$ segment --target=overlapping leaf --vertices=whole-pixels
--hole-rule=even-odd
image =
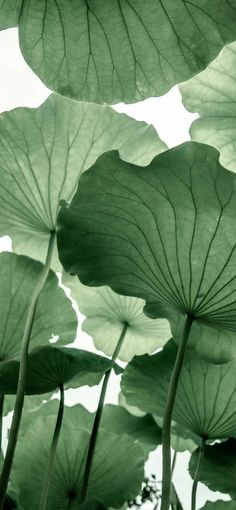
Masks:
[[[221,161],[224,166],[234,172],[236,172],[236,147],[235,143],[236,131],[235,123],[236,107],[236,42],[225,47],[215,61],[204,71],[185,84],[182,84],[180,88],[183,98],[184,105],[188,110],[198,112],[201,117],[193,123],[190,130],[192,139],[212,145],[219,149],[221,154]]]
[[[124,326],[124,322],[129,324],[126,332],[124,341],[118,356],[121,360],[130,361],[134,355],[140,355],[147,352],[151,353],[164,344],[171,336],[169,324],[165,319],[160,319],[156,321],[148,318],[143,312],[144,301],[139,299],[126,296],[122,296],[115,293],[108,287],[93,288],[82,285],[77,278],[71,278],[67,275],[64,275],[63,282],[70,287],[72,296],[78,304],[80,311],[87,317],[83,323],[82,329],[92,336],[97,349],[102,350],[106,355],[111,356],[114,351]]]
[[[143,468],[144,460],[142,447],[126,435],[121,436],[101,430],[99,434],[88,490],[88,497],[100,501],[106,506],[113,506],[117,508],[130,498],[135,497],[139,491],[143,477]],[[86,429],[71,426],[64,423],[62,428],[52,473],[47,508],[49,510],[55,510],[55,508],[76,510],[78,507],[83,476],[85,456],[90,434]],[[43,477],[48,456],[48,450],[51,439],[51,432],[55,424],[55,417],[49,416],[45,418],[38,418],[25,437],[21,436],[21,440],[17,448],[15,462],[12,474],[12,488],[18,492],[20,503],[25,510],[30,510],[37,504],[40,495]],[[28,444],[35,445],[29,449]]]
[[[236,499],[236,487],[235,483],[236,471],[236,439],[230,439],[226,442],[205,447],[204,459],[200,474],[199,480],[208,486],[212,491],[219,491],[230,495],[232,499]],[[190,473],[193,478],[194,474],[197,462],[198,453],[197,451],[192,454],[189,466]]]
[[[120,160],[117,152],[110,152],[100,157],[92,168],[82,176],[79,188],[69,208],[63,207],[58,216],[58,245],[62,264],[69,273],[78,275],[82,282],[90,286],[108,285],[121,294],[132,295],[146,300],[145,312],[153,318],[163,316],[173,318],[174,313],[189,314],[197,321],[217,328],[236,329],[235,299],[236,287],[236,208],[234,175],[224,169],[218,162],[218,151],[208,146],[191,142],[165,152],[155,158],[147,168],[140,168]]]
[[[56,218],[61,198],[69,202],[76,190],[81,173],[94,163],[98,156],[111,148],[118,148],[123,158],[141,164],[147,164],[156,152],[160,152],[166,148],[158,137],[153,127],[140,123],[124,115],[120,115],[110,108],[78,103],[52,94],[43,105],[35,109],[19,108],[0,116],[0,235],[7,234],[13,238],[13,248],[19,253],[29,255],[44,262],[50,233],[55,227]]]
[[[21,345],[29,304],[31,300],[33,291],[43,268],[42,264],[23,256],[16,255],[12,253],[2,253],[0,256],[0,280],[1,284],[0,291],[1,295],[0,318],[0,360],[17,359],[20,353]],[[56,276],[51,270],[49,275],[39,298],[31,335],[30,348],[31,349],[41,345],[47,345],[53,336],[58,344],[64,345],[73,341],[76,333],[77,325],[77,318],[69,300],[62,289],[58,287],[58,281]]]
[[[173,420],[203,438],[214,439],[226,438],[236,435],[236,364],[235,360],[227,364],[217,365],[204,362],[196,353],[188,350],[181,374],[173,414]],[[176,344],[172,340],[166,344],[161,352],[152,356],[135,357],[126,370],[122,378],[122,390],[128,402],[139,407],[144,411],[163,417],[169,384],[177,352]]]
[[[59,388],[62,384],[67,387],[77,387],[85,385],[91,386],[100,382],[103,376],[112,366],[112,362],[108,359],[93,353],[73,348],[57,348],[49,346],[45,346],[33,350],[29,355],[28,361],[25,393],[28,395],[34,395],[52,392]],[[0,393],[7,394],[16,394],[17,388],[20,362],[12,360],[0,363]],[[119,371],[119,367],[115,364],[115,370]]]
[[[129,0],[77,0],[50,2],[46,0],[20,0],[12,4],[7,0],[0,5],[1,28],[11,26],[18,15],[20,45],[25,59],[48,87],[62,94],[84,101],[112,104],[119,101],[134,102],[152,96],[163,94],[175,84],[189,78],[205,67],[217,54],[226,43],[236,39],[236,6],[227,0],[187,0],[170,2],[166,0],[152,0],[148,2]]]

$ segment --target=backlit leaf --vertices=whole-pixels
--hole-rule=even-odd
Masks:
[[[142,447],[126,435],[120,436],[100,429],[88,490],[88,498],[97,499],[106,506],[114,506],[118,508],[128,499],[135,497],[139,491],[143,477],[143,468],[144,460]],[[79,426],[73,427],[64,423],[61,432],[53,467],[48,499],[47,510],[55,510],[55,508],[77,510],[79,502],[84,466],[85,456],[90,434],[86,429],[79,428]],[[20,503],[25,510],[31,510],[38,503],[41,490],[42,481],[48,456],[48,450],[55,421],[55,417],[50,416],[38,419],[34,421],[34,427],[27,431],[27,436],[22,436],[17,448],[14,466],[12,474],[12,488],[18,491]],[[29,443],[33,448],[28,448]]]
[[[223,493],[228,494],[234,499],[236,499],[236,487],[235,483],[236,473],[236,439],[230,439],[226,442],[225,442],[211,446],[206,446],[205,449],[204,458],[200,474],[199,480],[209,487],[212,491],[219,491]],[[189,470],[192,477],[194,476],[198,454],[198,450],[192,454],[189,466]],[[234,510],[234,506],[231,508]]]
[[[28,63],[50,89],[79,100],[110,104],[122,101],[130,103],[149,97],[163,94],[175,84],[187,79],[201,70],[212,60],[226,43],[236,39],[236,8],[234,3],[227,0],[210,0],[186,1],[150,0],[146,2],[139,0],[69,0],[59,0],[51,2],[44,0],[23,0],[15,5],[16,13],[20,2],[22,6],[18,20],[20,45],[24,57]],[[2,1],[3,17],[3,28],[9,0],[6,5]],[[6,26],[10,25],[6,19]]]
[[[181,372],[173,414],[173,420],[202,438],[215,439],[227,438],[236,435],[236,360],[227,364],[217,365],[204,362],[197,354],[189,350],[186,355],[185,362]],[[122,390],[128,402],[139,407],[144,411],[163,417],[169,384],[177,352],[177,345],[171,340],[164,347],[160,353],[150,356],[135,357],[127,367],[122,378]]]
[[[139,299],[127,296],[122,296],[115,293],[108,287],[93,288],[82,285],[76,277],[72,278],[67,275],[63,275],[63,283],[71,288],[71,296],[77,302],[80,312],[86,316],[81,328],[93,338],[96,348],[103,351],[106,355],[111,356],[114,351],[124,326],[124,322],[129,324],[126,332],[124,341],[118,356],[120,360],[130,361],[134,355],[140,355],[147,352],[150,354],[160,347],[171,337],[171,333],[168,321],[161,319],[155,321],[149,318],[143,313],[144,301]]]
[[[184,106],[191,111],[198,112],[200,116],[192,125],[190,130],[192,139],[212,145],[220,150],[222,164],[231,171],[236,172],[236,153],[235,146],[236,128],[235,124],[236,106],[236,42],[225,47],[216,60],[213,61],[207,69],[188,82],[181,85],[180,89],[183,97]]]
[[[60,200],[70,201],[77,187],[79,178],[82,172],[92,165],[100,154],[112,148],[117,148],[123,158],[141,164],[147,164],[156,153],[165,149],[165,144],[161,142],[153,127],[117,113],[109,107],[78,103],[52,94],[40,107],[35,109],[21,108],[0,115],[0,235],[6,234],[12,237],[14,250],[40,260],[45,261],[50,232],[54,229]]]
[[[43,268],[42,264],[26,257],[16,255],[12,253],[5,252],[0,254],[0,279],[1,283],[0,292],[1,296],[0,317],[0,360],[18,359],[20,354],[21,345],[29,304],[31,300],[34,289]],[[56,276],[51,270],[39,298],[31,335],[30,346],[30,350],[41,345],[49,345],[50,339],[53,338],[57,344],[64,345],[74,341],[77,325],[77,318],[69,300],[62,289],[58,287],[58,281]]]
[[[218,152],[210,146],[189,142],[158,155],[147,168],[142,168],[126,163],[120,159],[117,152],[110,152],[100,157],[90,170],[82,176],[79,188],[69,207],[62,207],[58,217],[58,245],[61,261],[66,271],[72,274],[77,274],[83,283],[92,286],[108,285],[121,294],[132,295],[146,300],[145,312],[153,318],[166,316],[174,320],[176,312],[182,315],[188,314],[197,321],[216,328],[236,330],[235,300],[236,288],[236,224],[235,175],[222,168],[218,161]]]

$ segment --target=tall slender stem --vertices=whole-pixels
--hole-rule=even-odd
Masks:
[[[42,490],[41,495],[39,506],[39,510],[45,510],[46,508],[51,476],[54,459],[58,443],[60,433],[63,419],[64,409],[64,388],[62,383],[60,386],[60,402],[58,412],[57,419],[51,444],[49,453],[49,457],[48,464]]]
[[[83,483],[81,491],[80,503],[82,503],[86,500],[89,480],[95,451],[98,434],[100,424],[103,410],[106,393],[110,375],[116,359],[119,353],[124,340],[128,325],[129,324],[125,323],[115,349],[113,353],[112,358],[113,364],[110,370],[106,373],[104,377],[99,400],[97,409],[90,438],[90,441],[87,454],[84,473]]]
[[[3,414],[4,398],[4,394],[0,394],[0,456],[1,460],[3,458],[2,449],[2,437],[3,419]]]
[[[29,307],[24,331],[22,341],[20,359],[20,366],[17,391],[13,416],[9,437],[8,445],[2,471],[0,481],[0,510],[3,510],[4,502],[6,494],[16,446],[23,408],[27,369],[28,355],[28,350],[33,323],[39,297],[47,278],[50,268],[55,241],[55,231],[53,231],[50,237],[45,265],[44,265],[34,290]]]
[[[202,444],[200,448],[199,449],[198,459],[196,468],[194,478],[192,489],[191,508],[191,510],[196,510],[196,500],[197,488],[201,471],[203,461],[204,457],[205,445],[205,439],[202,439]]]
[[[170,381],[164,415],[162,433],[162,444],[163,442],[162,450],[163,454],[162,469],[163,474],[162,489],[161,510],[169,510],[170,504],[171,478],[171,442],[170,444],[171,436],[171,422],[178,384],[185,356],[189,334],[193,320],[193,317],[187,315],[182,336],[179,343],[178,350],[173,370]]]

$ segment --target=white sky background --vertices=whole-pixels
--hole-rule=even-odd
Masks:
[[[21,106],[37,107],[47,98],[50,92],[26,64],[20,52],[16,28],[0,32],[0,112],[12,109]],[[118,112],[123,112],[138,120],[142,120],[154,125],[160,137],[170,148],[190,139],[188,131],[191,124],[197,116],[186,111],[182,104],[180,94],[176,86],[170,91],[160,98],[151,98],[139,103],[130,105],[119,104],[115,108]],[[176,465],[174,476],[175,485],[185,510],[190,510],[190,498],[192,482],[187,470],[189,454],[179,454]],[[91,388],[85,387],[78,390],[69,390],[67,394],[66,403],[71,404],[79,401],[91,411],[96,409],[100,387]],[[206,500],[229,499],[216,493],[210,492],[204,485],[199,484],[197,500],[199,509],[203,506]],[[119,378],[113,376],[110,383],[106,401],[110,403],[116,403],[119,390]],[[160,447],[157,452],[151,454],[148,466],[148,472],[157,473],[162,461]],[[78,346],[90,350],[94,350],[92,339],[83,332],[79,332]],[[0,251],[11,250],[11,242],[6,236],[0,239]],[[161,479],[161,472],[159,471],[157,479]],[[82,315],[78,317],[81,323]]]

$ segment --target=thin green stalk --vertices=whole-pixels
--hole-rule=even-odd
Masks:
[[[4,398],[4,394],[0,394],[0,456],[1,460],[3,458],[2,447],[2,436],[3,418],[3,414]]]
[[[63,384],[60,387],[60,402],[58,412],[57,419],[51,444],[49,453],[49,457],[48,464],[42,490],[41,495],[39,506],[39,510],[45,510],[46,508],[51,476],[54,459],[58,443],[60,433],[63,419],[64,409],[64,389]]]
[[[47,255],[45,264],[34,290],[29,307],[24,331],[22,340],[20,360],[20,366],[17,391],[13,416],[7,449],[2,471],[0,481],[0,510],[3,510],[4,502],[6,494],[16,446],[21,419],[24,401],[28,356],[28,350],[31,334],[34,318],[39,297],[47,278],[50,268],[55,241],[56,234],[54,230],[51,234],[49,242]]]
[[[171,479],[172,479],[176,463],[177,457],[177,452],[175,449],[174,453],[171,466]]]
[[[89,480],[95,451],[98,434],[100,424],[103,410],[106,393],[109,380],[111,372],[113,367],[106,373],[104,377],[99,400],[97,409],[90,438],[90,441],[87,454],[84,473],[83,483],[81,491],[80,503],[82,503],[86,500]],[[119,353],[124,340],[128,325],[129,324],[125,323],[122,332],[118,341],[116,347],[112,356],[113,366]]]
[[[169,510],[170,504],[171,480],[171,424],[172,415],[177,391],[178,384],[186,352],[188,339],[193,319],[192,317],[187,315],[185,323],[182,337],[179,344],[176,358],[169,386],[163,421],[162,434],[162,453],[163,451],[162,470],[163,474],[162,487],[161,510]]]
[[[202,439],[202,444],[200,448],[199,449],[198,460],[195,472],[194,479],[192,487],[191,507],[191,510],[196,510],[196,500],[197,488],[200,475],[203,461],[204,457],[205,445],[205,439]]]

